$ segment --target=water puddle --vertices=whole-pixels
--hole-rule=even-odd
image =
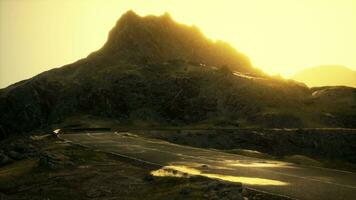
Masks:
[[[258,161],[239,161],[229,160],[224,162],[229,166],[246,167],[253,167],[270,168],[277,167],[282,168],[280,167],[287,168],[291,168],[294,166],[290,166],[288,163],[280,162],[276,162]]]
[[[231,182],[236,182],[251,185],[266,185],[283,186],[288,185],[288,183],[276,180],[260,178],[235,176],[219,174],[209,173],[202,172],[201,170],[190,167],[179,165],[170,165],[157,170],[151,172],[152,176],[169,177],[180,177],[187,178],[191,176],[197,175],[207,177],[207,178],[218,179]]]

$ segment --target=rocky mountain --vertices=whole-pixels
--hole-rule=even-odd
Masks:
[[[305,69],[295,74],[292,78],[293,79],[304,83],[311,87],[330,86],[344,86],[355,87],[356,89],[356,71],[353,70],[344,66],[334,65],[323,65],[321,66],[313,67]]]
[[[30,79],[22,81],[0,90],[0,136],[3,138],[9,135],[29,131],[63,121],[69,117],[87,115],[114,119],[123,124],[136,126],[142,123],[164,126],[181,126],[198,124],[208,126],[271,127],[355,127],[356,115],[356,89],[344,87],[309,88],[301,83],[270,77],[251,66],[248,58],[224,42],[214,42],[208,39],[196,28],[174,22],[169,15],[140,17],[130,10],[120,18],[115,26],[110,32],[107,42],[102,48],[85,58],[71,64],[44,72]]]
[[[256,69],[252,68],[250,61],[246,56],[238,52],[228,44],[221,41],[215,42],[208,39],[201,33],[197,27],[191,27],[181,24],[176,23],[167,12],[161,17],[151,16],[141,17],[132,11],[127,11],[117,22],[114,28],[110,31],[108,39],[104,46],[98,51],[90,56],[100,56],[115,64],[118,60],[141,65],[144,64],[153,64],[176,60],[183,60],[195,63],[203,63],[206,65],[219,67],[226,66],[232,70],[237,70],[247,73],[258,74],[262,73]]]

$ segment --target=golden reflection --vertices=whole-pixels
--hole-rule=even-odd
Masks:
[[[159,169],[151,172],[151,175],[160,177],[189,177],[189,175],[185,176],[184,175],[184,173],[179,172],[172,170],[167,169],[169,168],[161,168],[163,169]]]
[[[158,176],[163,177],[161,176],[180,177],[188,177],[191,175],[198,175],[214,179],[218,179],[231,182],[237,182],[252,185],[270,185],[281,186],[288,185],[288,183],[280,181],[268,179],[260,178],[245,177],[235,176],[226,175],[209,173],[205,173],[197,169],[191,168],[192,167],[180,166],[175,166],[171,165],[173,166],[167,166],[162,168],[158,170],[153,171],[150,173],[154,176]]]
[[[152,175],[155,176],[162,176],[179,177],[189,177],[189,175],[201,175],[201,171],[196,169],[184,166],[167,166],[162,168],[151,172]]]
[[[290,168],[294,168],[293,166],[288,163],[284,162],[280,162],[276,161],[272,162],[268,161],[261,161],[251,160],[253,161],[246,160],[242,161],[236,160],[226,160],[225,163],[230,166],[245,167],[261,167],[268,168],[277,167]]]
[[[290,166],[289,166],[285,163],[271,163],[255,162],[252,162],[248,163],[234,163],[230,164],[231,166],[246,167],[269,167],[267,168],[276,167],[292,167]]]
[[[203,172],[202,176],[207,176],[205,177],[216,179],[220,179],[225,181],[236,182],[240,182],[245,184],[254,185],[271,185],[280,186],[289,185],[285,182],[275,180],[260,178],[243,177],[233,176],[224,175],[216,174],[204,174]]]

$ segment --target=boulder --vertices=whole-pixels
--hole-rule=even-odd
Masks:
[[[0,151],[0,167],[12,162],[13,160],[6,155],[3,151]]]
[[[233,184],[225,182],[218,181],[214,181],[208,185],[205,191],[205,197],[208,199],[215,199],[234,200],[243,200],[243,197],[242,192],[243,188],[241,183],[237,183]]]
[[[69,165],[73,165],[73,164],[70,160],[70,158],[62,154],[45,151],[40,154],[39,166],[42,167],[55,170],[64,168],[64,167]]]
[[[25,155],[13,150],[9,152],[8,151],[8,156],[15,160],[20,160],[25,158],[26,156]]]

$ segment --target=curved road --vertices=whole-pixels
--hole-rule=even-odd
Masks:
[[[241,182],[248,187],[253,189],[275,194],[286,196],[294,199],[317,200],[352,200],[356,199],[356,174],[351,172],[322,168],[301,166],[289,163],[270,160],[258,159],[234,154],[230,154],[214,150],[209,150],[174,144],[159,140],[144,138],[128,133],[77,133],[75,134],[61,134],[59,137],[68,141],[95,149],[123,156],[164,167],[178,170],[182,172],[216,178],[234,182]]]

